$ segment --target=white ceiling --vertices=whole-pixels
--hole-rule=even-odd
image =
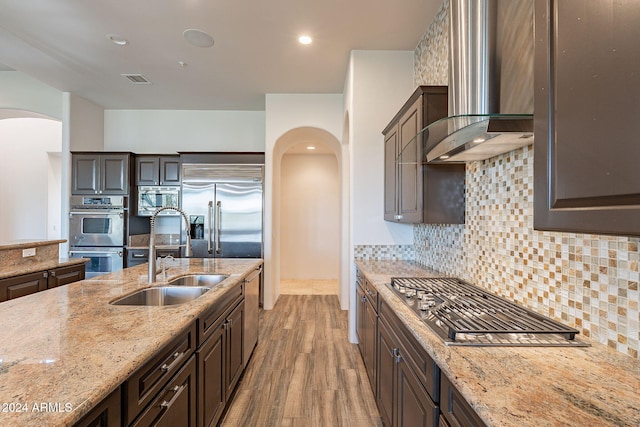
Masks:
[[[168,109],[263,110],[265,93],[342,93],[351,50],[413,50],[442,3],[442,0],[204,0],[0,0],[0,68],[18,70],[62,91],[72,92],[109,109]],[[190,28],[202,30],[213,36],[215,43],[210,49],[189,45],[182,36],[183,31]],[[121,73],[142,73],[152,85],[133,85]],[[106,38],[105,34],[118,34],[130,42],[125,46],[117,46]],[[296,38],[303,33],[311,35],[315,41],[309,46],[300,45]],[[182,68],[177,61],[186,62]]]

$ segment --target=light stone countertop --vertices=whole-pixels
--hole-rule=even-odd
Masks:
[[[0,242],[0,251],[4,250],[17,249],[23,249],[35,247],[45,246],[59,244],[68,241],[64,239],[48,240],[37,240],[21,239],[12,241]]]
[[[226,280],[194,301],[185,304],[161,307],[129,306],[112,306],[108,302],[148,285],[146,264],[0,303],[0,324],[3,328],[0,343],[0,425],[4,427],[33,425],[62,426],[71,425],[107,396],[175,336],[184,330],[212,304],[263,262],[259,259],[192,259],[176,259],[168,270],[168,278],[189,274],[221,273],[231,275]],[[43,412],[35,410],[41,403],[57,405],[61,411]]]
[[[356,265],[364,275],[377,289],[380,297],[388,303],[442,370],[488,426],[513,426],[640,426],[640,361],[582,337],[580,339],[591,342],[592,347],[474,347],[446,346],[386,285],[392,277],[431,276],[442,276],[408,261],[356,261]]]

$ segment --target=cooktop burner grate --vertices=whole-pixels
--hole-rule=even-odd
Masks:
[[[587,346],[588,344],[575,340],[577,330],[490,293],[457,278],[393,278],[389,286],[410,307],[449,345],[570,346]]]

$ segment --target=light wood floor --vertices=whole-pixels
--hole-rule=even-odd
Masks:
[[[280,282],[280,295],[338,295],[338,284],[337,280],[309,279],[282,279]]]
[[[259,342],[240,383],[234,399],[222,423],[223,427],[303,427],[322,427],[326,426],[365,427],[382,425],[365,369],[356,345],[349,343],[347,335],[347,312],[340,310],[337,295],[281,295],[273,310],[261,311]]]

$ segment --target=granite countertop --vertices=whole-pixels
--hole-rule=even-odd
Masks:
[[[0,349],[0,423],[3,427],[33,425],[71,425],[107,396],[175,336],[184,330],[213,303],[263,262],[258,259],[176,259],[168,269],[168,279],[187,274],[221,273],[231,275],[225,281],[194,301],[179,305],[157,307],[109,305],[109,301],[148,286],[146,264],[0,303],[0,321],[3,331]],[[58,405],[59,411],[35,411],[42,404]]]
[[[0,251],[3,250],[27,248],[37,247],[58,244],[68,241],[64,239],[50,240],[36,240],[22,239],[6,242],[0,242]]]
[[[10,267],[6,267],[0,270],[0,279],[17,276],[42,271],[68,266],[82,264],[90,260],[83,258],[60,258],[60,259],[36,262]]]
[[[442,276],[408,261],[356,261],[357,267],[376,288],[380,295],[393,309],[446,375],[483,420],[490,426],[625,426],[640,426],[640,361],[615,351],[604,345],[581,338],[591,343],[592,347],[472,347],[446,346],[386,285],[393,276]]]

